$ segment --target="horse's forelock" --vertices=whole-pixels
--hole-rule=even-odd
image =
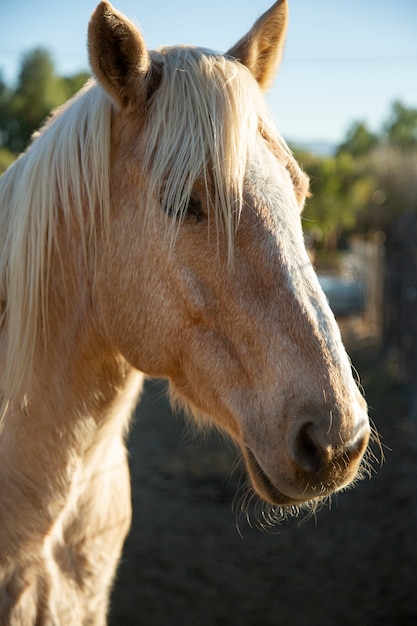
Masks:
[[[151,201],[147,206],[154,206],[155,201],[161,203],[175,219],[169,221],[168,232],[173,245],[181,220],[185,215],[194,184],[201,175],[205,183],[209,206],[213,207],[216,227],[223,229],[227,237],[229,259],[233,257],[233,238],[243,204],[243,187],[249,154],[253,154],[256,149],[255,142],[260,124],[271,127],[259,87],[248,70],[237,62],[219,54],[197,48],[176,47],[161,50],[158,56],[163,62],[163,69],[158,88],[149,102],[147,124],[145,133],[146,143],[144,158],[144,169],[149,177],[148,187]],[[285,144],[279,137],[278,142]]]

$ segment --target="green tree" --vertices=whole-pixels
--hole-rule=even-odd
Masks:
[[[26,146],[30,139],[32,132],[37,129],[53,108],[65,102],[67,95],[63,80],[56,75],[52,58],[49,52],[42,48],[38,48],[26,54],[23,60],[18,80],[17,87],[12,100],[12,112],[17,123],[15,128],[9,131],[8,146],[14,151],[20,151]]]
[[[52,109],[62,104],[81,88],[89,77],[87,72],[79,72],[71,76],[59,77],[56,73],[53,61],[49,52],[41,47],[27,53],[23,58],[17,83],[16,89],[9,88],[3,80],[0,73],[0,149],[3,149],[2,168],[8,162],[10,153],[17,153],[21,151],[28,145],[33,131],[39,128]]]
[[[341,154],[343,152],[347,152],[356,157],[360,157],[370,153],[374,149],[378,142],[378,137],[369,131],[365,122],[354,122],[349,129],[345,139],[338,148],[337,154]]]
[[[15,160],[16,156],[15,154],[11,152],[6,148],[0,148],[0,176],[12,163]]]
[[[304,230],[322,232],[324,247],[328,249],[335,246],[340,239],[341,234],[347,231],[366,232],[374,230],[387,230],[400,215],[407,211],[417,211],[417,179],[416,175],[417,155],[417,109],[409,108],[399,102],[395,102],[392,106],[390,113],[379,134],[371,133],[364,122],[354,122],[333,157],[321,158],[310,155],[302,155],[301,159],[311,179],[312,198],[306,204]]]
[[[70,76],[66,76],[62,79],[66,90],[67,98],[69,98],[80,90],[91,76],[88,72],[79,72]]]
[[[0,76],[0,148],[8,144],[8,138],[14,122],[12,111],[12,90],[8,88],[6,84],[3,80],[1,73]]]
[[[367,203],[372,191],[374,183],[370,170],[348,152],[344,151],[335,156],[323,158],[311,155],[305,155],[301,157],[302,164],[310,176],[312,196],[308,201],[304,213],[304,230],[312,232],[317,240],[317,234],[321,232],[323,244],[326,249],[331,249],[336,247],[343,231],[355,229],[357,215]]]
[[[417,149],[407,151],[407,155],[400,147],[381,144],[372,155],[371,165],[375,182],[374,189],[369,200],[363,207],[362,215],[367,217],[368,229],[389,230],[403,213],[417,213]]]
[[[386,141],[391,145],[399,147],[404,149],[417,148],[417,108],[408,108],[397,100],[392,106],[391,113],[387,121],[384,125],[383,130]]]

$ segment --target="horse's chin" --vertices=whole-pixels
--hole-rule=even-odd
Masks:
[[[248,472],[254,489],[263,500],[275,506],[286,508],[314,508],[334,493],[344,490],[355,484],[356,480],[362,478],[362,474],[360,470],[348,475],[343,472],[337,476],[337,474],[327,476],[321,475],[316,476],[316,481],[304,479],[301,484],[299,477],[295,479],[295,482],[288,486],[288,492],[284,491],[283,488],[275,485],[263,469],[252,450],[248,446],[244,446],[243,452]]]
[[[251,449],[246,446],[244,450],[244,456],[253,487],[262,499],[276,506],[288,507],[301,505],[305,504],[306,499],[300,498],[300,499],[292,497],[282,491],[275,486],[260,465]]]

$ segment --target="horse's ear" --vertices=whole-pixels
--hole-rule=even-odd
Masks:
[[[150,57],[144,40],[135,25],[114,9],[109,2],[102,1],[97,7],[91,17],[88,30],[88,47],[90,64],[95,75],[100,84],[119,107],[139,106],[147,99],[147,86],[151,65]]]
[[[262,90],[266,91],[273,81],[282,57],[288,20],[288,9],[286,0],[278,0],[273,6],[258,19],[250,31],[232,48],[228,51],[227,55],[236,58],[249,69],[258,82]]]

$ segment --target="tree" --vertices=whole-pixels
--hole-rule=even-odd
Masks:
[[[348,152],[342,151],[337,156],[324,158],[306,154],[301,155],[301,160],[307,172],[310,176],[312,196],[308,201],[304,213],[304,231],[321,232],[324,246],[327,250],[336,247],[341,234],[346,230],[351,230],[355,227],[358,214],[367,202],[372,192],[373,180],[371,172]]]
[[[12,90],[8,88],[6,84],[3,80],[1,73],[0,76],[0,147],[7,145],[10,131],[13,126],[13,116],[11,112],[11,108]]]
[[[56,76],[53,62],[50,53],[42,48],[38,48],[26,54],[23,60],[12,104],[12,109],[17,125],[9,137],[9,147],[14,151],[20,151],[27,145],[33,132],[37,129],[53,108],[63,103],[67,98],[65,86],[62,79]]]
[[[338,155],[344,152],[348,152],[355,157],[360,157],[370,153],[374,149],[378,142],[377,136],[369,131],[365,122],[354,122],[349,129],[346,137],[343,143],[341,143],[337,151]]]
[[[69,98],[80,90],[85,84],[90,77],[90,74],[86,72],[79,72],[70,76],[66,76],[62,78],[65,87],[66,93],[66,97]]]
[[[0,148],[0,175],[12,164],[16,157],[16,155],[5,148]]]
[[[0,147],[16,153],[22,151],[28,144],[34,130],[38,129],[45,119],[53,109],[62,104],[84,85],[89,75],[83,71],[68,77],[61,77],[57,76],[52,58],[49,52],[41,47],[31,51],[24,56],[15,90],[9,89],[0,76]]]
[[[404,149],[417,148],[417,109],[413,108],[408,108],[400,102],[397,101],[393,103],[390,116],[385,124],[383,129],[386,140],[390,145],[396,146]]]

